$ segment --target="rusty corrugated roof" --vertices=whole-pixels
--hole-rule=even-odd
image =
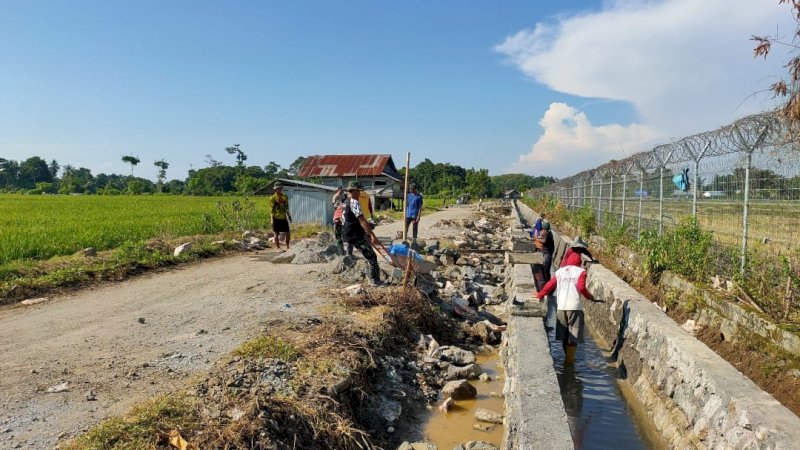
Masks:
[[[391,155],[385,154],[361,155],[314,155],[307,158],[298,175],[302,177],[364,177],[385,175],[399,181],[400,177],[393,162]]]

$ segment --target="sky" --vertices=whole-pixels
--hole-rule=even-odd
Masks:
[[[774,0],[537,0],[495,2],[454,0],[385,2],[361,0],[201,1],[0,0],[0,157],[21,160],[35,155],[101,173],[130,173],[120,157],[133,154],[142,160],[134,173],[154,180],[156,159],[169,161],[168,178],[185,178],[188,170],[207,166],[207,155],[231,165],[236,162],[223,148],[239,143],[253,166],[274,161],[286,167],[299,156],[317,154],[390,153],[399,167],[410,150],[413,165],[425,159],[487,169],[494,175],[511,172],[564,177],[686,135],[715,128],[776,105],[766,89],[783,74],[786,55],[780,47],[766,60],[753,58],[751,34],[793,34],[794,25],[787,7]]]

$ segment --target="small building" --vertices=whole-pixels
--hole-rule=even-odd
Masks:
[[[371,197],[375,209],[387,209],[392,207],[392,199],[402,199],[403,192],[401,176],[397,170],[391,156],[387,154],[358,154],[354,155],[314,155],[307,158],[299,172],[298,176],[329,187],[345,186],[351,181],[355,180],[360,182]]]
[[[505,191],[504,196],[505,199],[519,199],[523,196],[517,190],[513,189],[507,191]]]
[[[297,180],[285,179],[278,179],[284,187],[284,193],[289,197],[289,211],[295,224],[308,224],[333,225],[333,214],[334,210],[332,200],[333,195],[336,191],[336,187],[321,185]],[[274,193],[274,189],[271,185],[267,192],[270,196]]]

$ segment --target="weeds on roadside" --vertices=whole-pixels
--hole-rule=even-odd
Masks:
[[[216,206],[224,229],[241,233],[254,227],[256,215],[256,204],[248,196],[243,198],[226,201],[222,200],[216,202]]]
[[[198,405],[187,397],[182,395],[169,395],[165,394],[144,402],[136,406],[124,417],[116,417],[105,420],[74,440],[61,447],[66,450],[103,450],[107,449],[122,450],[133,450],[163,448],[168,446],[168,438],[170,430],[192,430],[197,428],[199,424],[199,416]]]
[[[264,335],[253,340],[246,342],[233,352],[235,355],[246,357],[259,357],[274,358],[289,362],[295,361],[300,355],[297,349],[293,345],[278,337],[268,335]]]

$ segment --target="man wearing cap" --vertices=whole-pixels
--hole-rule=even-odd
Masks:
[[[276,249],[280,249],[280,234],[285,234],[286,249],[289,250],[290,240],[290,231],[289,224],[292,220],[289,210],[288,196],[283,193],[283,185],[279,182],[274,183],[274,193],[270,198],[270,207],[272,227],[274,234],[274,242]]]
[[[377,285],[381,284],[380,275],[380,270],[378,264],[377,257],[374,250],[370,244],[378,245],[376,238],[364,216],[359,200],[362,188],[361,184],[356,181],[351,181],[347,188],[349,196],[345,201],[343,205],[343,219],[342,234],[343,240],[349,244],[348,253],[352,255],[352,247],[357,248],[368,262],[370,266],[370,274],[373,284]]]
[[[413,240],[416,241],[418,234],[418,225],[421,215],[421,211],[423,204],[422,194],[418,193],[415,183],[411,183],[409,186],[410,191],[407,196],[407,203],[405,223],[405,235],[408,236],[408,229],[410,224],[413,224],[412,230]]]
[[[568,264],[558,269],[554,275],[536,295],[540,301],[555,290],[557,307],[556,316],[556,340],[561,341],[565,354],[565,363],[573,363],[578,343],[584,342],[585,329],[583,309],[580,294],[590,301],[595,300],[586,287],[586,281],[587,275],[586,270],[579,265]]]
[[[541,227],[538,237],[533,238],[537,249],[543,253],[543,263],[542,265],[544,280],[549,281],[551,277],[551,273],[552,256],[555,249],[554,240],[552,235],[550,223],[546,220],[542,220]]]
[[[566,252],[559,267],[564,267],[569,265],[582,266],[582,259],[581,255],[586,255],[593,261],[595,260],[587,247],[587,243],[579,236],[577,236],[570,247]]]

